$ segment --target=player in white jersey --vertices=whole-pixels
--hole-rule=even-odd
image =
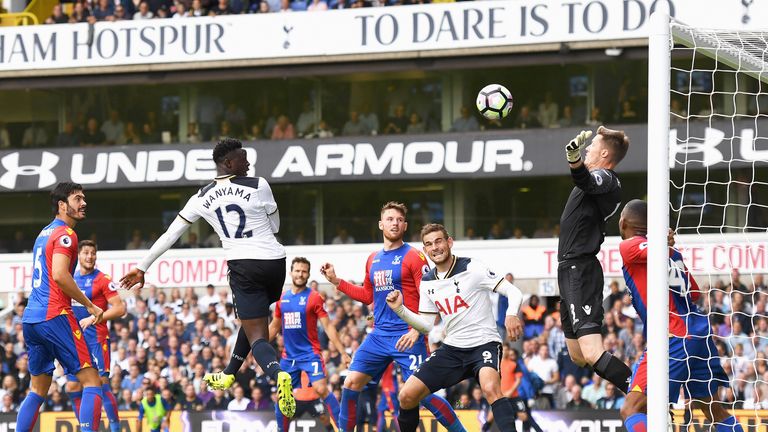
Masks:
[[[425,361],[405,383],[399,394],[400,410],[398,421],[402,432],[412,432],[417,430],[419,401],[430,394],[453,385],[469,377],[476,377],[485,397],[490,404],[499,429],[503,431],[514,431],[515,411],[509,399],[503,396],[500,383],[501,340],[496,327],[496,320],[490,297],[492,291],[510,298],[505,321],[507,333],[511,340],[516,340],[522,335],[522,324],[517,316],[522,300],[522,294],[518,288],[494,273],[484,265],[469,258],[456,257],[451,252],[453,241],[442,224],[427,224],[422,229],[421,234],[424,251],[437,266],[423,276],[420,286],[419,315],[405,308],[399,291],[392,291],[387,298],[388,306],[407,323],[422,333],[429,333],[439,315],[444,323],[446,335],[442,345]]]
[[[286,276],[285,250],[275,237],[280,225],[278,208],[269,185],[262,177],[247,177],[249,163],[240,140],[224,138],[213,149],[213,158],[217,168],[217,178],[192,196],[165,233],[156,241],[140,264],[121,279],[122,287],[143,286],[145,273],[152,263],[173,245],[192,223],[203,217],[219,235],[228,260],[229,278],[236,309],[241,325],[232,358],[242,363],[250,350],[261,367],[277,383],[279,410],[287,417],[293,417],[295,408],[290,375],[281,370],[275,349],[267,342],[269,335],[268,328],[269,306],[279,299]],[[216,387],[228,387],[234,380],[234,372],[228,373],[207,374],[205,378]]]

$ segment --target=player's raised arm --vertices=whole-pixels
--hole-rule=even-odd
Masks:
[[[120,280],[121,286],[125,289],[130,289],[137,285],[140,290],[144,284],[144,274],[154,261],[171,248],[181,236],[191,225],[191,221],[179,215],[174,220],[163,235],[158,238],[152,246],[140,264],[123,276]]]
[[[404,306],[402,297],[400,291],[394,290],[387,295],[387,305],[403,320],[420,333],[425,334],[429,333],[434,327],[435,323],[440,314],[426,313],[422,313],[416,314]]]
[[[370,266],[366,264],[366,274],[363,286],[356,285],[339,278],[336,274],[333,264],[329,263],[326,263],[321,266],[320,271],[323,276],[340,291],[354,300],[359,301],[367,305],[373,304],[373,288],[370,283],[369,270]]]

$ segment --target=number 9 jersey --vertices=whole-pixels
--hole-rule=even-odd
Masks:
[[[286,257],[284,247],[278,242],[274,235],[279,229],[278,209],[270,187],[266,180],[260,177],[239,177],[230,175],[216,177],[214,182],[200,189],[198,193],[192,196],[178,215],[191,224],[202,217],[212,226],[220,238],[228,260],[253,259],[273,260]]]

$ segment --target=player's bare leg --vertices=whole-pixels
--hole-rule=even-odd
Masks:
[[[338,427],[340,408],[339,402],[333,394],[328,389],[327,379],[326,378],[315,381],[312,385],[319,397],[323,402],[326,408],[326,410],[330,415]]]
[[[604,350],[603,345],[602,336],[599,332],[595,334],[586,334],[579,337],[577,341],[578,350],[576,350],[572,339],[566,339],[566,343],[569,350],[569,354],[574,363],[580,366],[590,365],[597,374],[612,383],[626,395],[629,390],[629,380],[631,376],[631,369],[620,360]]]
[[[500,431],[516,431],[515,422],[514,408],[510,400],[501,393],[501,377],[499,373],[495,368],[489,367],[484,367],[479,370],[478,376],[481,390],[486,399],[491,406],[495,421]]]
[[[692,400],[692,408],[701,410],[710,422],[714,423],[716,432],[744,432],[743,428],[738,422],[735,417],[726,410],[723,403],[708,398],[706,399]]]
[[[400,405],[400,412],[398,416],[398,422],[402,432],[415,432],[419,424],[419,403],[431,393],[428,388],[420,379],[412,374],[405,383],[399,393],[398,398]]]

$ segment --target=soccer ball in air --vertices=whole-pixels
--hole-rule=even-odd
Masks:
[[[476,105],[481,114],[488,119],[493,120],[506,117],[510,112],[513,106],[513,97],[507,88],[499,84],[490,84],[481,89],[477,96]]]

